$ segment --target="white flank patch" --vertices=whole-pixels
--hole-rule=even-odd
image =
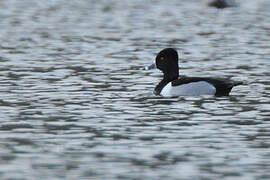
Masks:
[[[162,90],[160,94],[163,96],[190,96],[209,95],[214,95],[216,92],[216,88],[212,85],[209,83],[205,81],[201,81],[197,82],[194,82],[177,86],[172,86],[170,81]]]

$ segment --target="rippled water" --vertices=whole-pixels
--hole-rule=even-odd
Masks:
[[[0,178],[9,180],[40,179],[165,179],[214,179],[270,179],[270,50],[270,14],[269,9],[270,3],[266,0],[238,0],[239,6],[222,10],[208,7],[206,1],[191,0],[187,1],[173,0],[167,1],[155,0],[86,0],[74,1],[54,0],[40,1],[0,0],[0,113]],[[161,78],[159,70],[143,71],[141,67],[151,64],[157,52],[166,47],[176,47],[181,53],[181,73],[187,75],[228,77],[244,81],[245,85],[234,88],[230,97],[214,97],[210,96],[169,98],[154,96],[152,91]]]

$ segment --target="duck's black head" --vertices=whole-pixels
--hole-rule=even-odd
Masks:
[[[159,52],[157,56],[156,57],[156,67],[162,71],[164,75],[163,79],[170,81],[177,79],[178,79],[179,73],[178,58],[178,54],[176,50],[172,48],[166,48]]]

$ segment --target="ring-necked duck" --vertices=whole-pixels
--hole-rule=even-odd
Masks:
[[[209,6],[219,8],[221,9],[229,7],[235,7],[236,5],[236,4],[235,0],[214,0],[208,4]]]
[[[154,92],[156,95],[169,96],[190,96],[209,95],[224,96],[228,96],[232,88],[235,86],[242,84],[242,82],[236,82],[226,79],[209,78],[197,77],[189,77],[183,76],[179,77],[178,54],[176,50],[172,48],[166,48],[159,52],[155,59],[155,63],[144,69],[151,69],[155,67],[155,66],[163,72],[163,78],[159,84],[155,88]]]

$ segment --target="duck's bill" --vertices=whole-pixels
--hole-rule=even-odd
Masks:
[[[144,69],[144,70],[148,70],[155,69],[156,68],[156,64],[154,63],[149,66],[145,66]]]

